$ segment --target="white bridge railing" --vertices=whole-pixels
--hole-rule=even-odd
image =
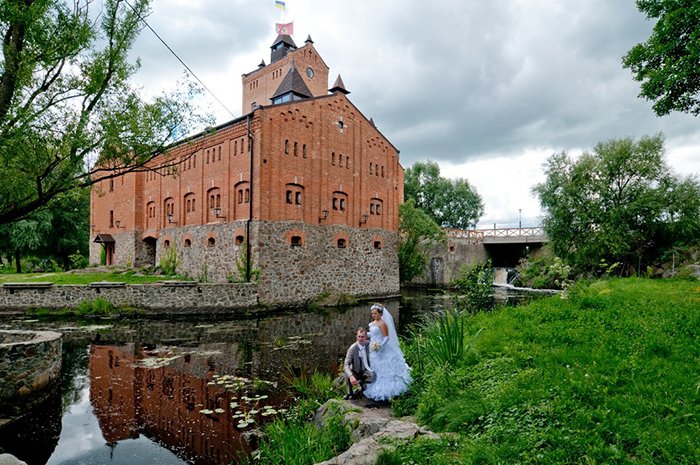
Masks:
[[[486,238],[492,238],[545,237],[544,229],[541,225],[536,227],[508,228],[478,229],[479,230],[465,230],[450,228],[444,228],[448,238],[462,238],[467,239],[482,240]]]

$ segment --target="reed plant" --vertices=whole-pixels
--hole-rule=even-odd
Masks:
[[[466,315],[457,309],[452,308],[425,321],[418,329],[411,334],[416,353],[414,359],[419,363],[437,366],[447,365],[452,366],[464,360],[471,348],[473,340],[477,337],[480,331],[472,335],[468,334],[466,330]]]

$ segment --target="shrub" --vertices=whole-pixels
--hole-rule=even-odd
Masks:
[[[459,306],[469,311],[476,311],[490,309],[494,306],[494,301],[492,289],[493,285],[493,268],[489,259],[487,262],[475,265],[470,268],[464,267],[461,271],[460,276],[453,281],[452,285],[455,295],[453,296],[457,301]]]
[[[571,279],[572,271],[571,267],[558,257],[551,255],[545,255],[540,257],[532,259],[523,259],[516,268],[518,275],[518,283],[528,287],[539,289],[565,289],[572,283]],[[605,269],[610,272],[616,268],[605,265]]]
[[[177,267],[181,264],[175,247],[172,246],[165,249],[162,254],[160,260],[160,267],[162,271],[165,275],[171,276],[176,274]]]

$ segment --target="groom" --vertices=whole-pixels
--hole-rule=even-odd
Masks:
[[[345,378],[348,389],[348,394],[343,398],[347,400],[355,397],[353,391],[353,387],[359,384],[361,392],[366,385],[374,381],[375,375],[370,367],[367,332],[365,328],[361,327],[357,329],[356,338],[356,342],[351,345],[348,350],[344,362],[344,370]]]

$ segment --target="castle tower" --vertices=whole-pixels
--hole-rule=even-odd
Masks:
[[[266,65],[262,62],[258,68],[242,76],[242,104],[241,113],[246,114],[250,112],[257,106],[266,106],[272,104],[273,97],[278,97],[283,93],[277,92],[282,88],[283,80],[288,79],[293,81],[296,97],[303,93],[303,97],[320,97],[328,94],[328,84],[329,68],[318,53],[310,36],[305,41],[304,46],[298,49],[291,36],[285,34],[277,36],[271,47],[270,64]],[[291,72],[292,76],[288,78]]]

